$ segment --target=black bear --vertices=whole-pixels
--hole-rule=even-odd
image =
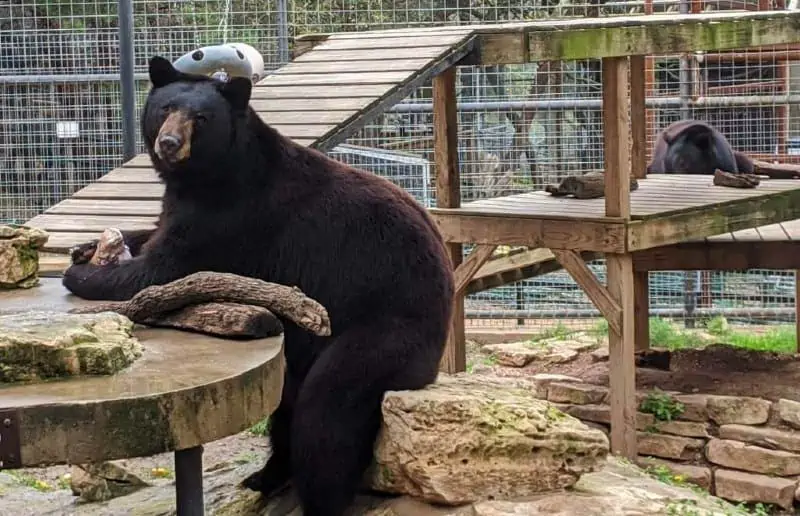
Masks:
[[[385,390],[421,389],[435,380],[448,332],[454,294],[453,270],[440,234],[424,208],[405,191],[384,178],[351,167],[291,141],[263,122],[250,106],[251,80],[232,78],[228,82],[180,73],[165,59],[156,56],[149,61],[150,90],[141,116],[141,131],[149,155],[165,187],[162,214],[154,233],[126,233],[134,259],[100,267],[87,262],[93,243],[84,244],[72,255],[78,258],[64,273],[63,284],[75,295],[88,299],[125,300],[150,285],[167,283],[197,271],[227,272],[297,287],[329,310],[332,335],[317,338],[284,319],[286,374],[282,401],[271,419],[272,454],[263,469],[243,481],[245,486],[269,495],[292,483],[306,516],[340,516],[350,504],[369,465],[381,420],[380,407]]]
[[[670,125],[662,131],[656,139],[650,163],[647,168],[647,173],[704,174],[713,175],[716,169],[732,173],[753,173],[754,165],[752,161],[746,154],[733,150],[725,136],[712,126],[705,122],[696,120],[681,120]]]

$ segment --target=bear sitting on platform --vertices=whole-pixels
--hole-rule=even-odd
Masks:
[[[141,129],[149,156],[165,186],[161,216],[156,231],[124,234],[133,259],[99,267],[85,260],[92,255],[92,242],[72,254],[77,259],[65,273],[63,283],[72,293],[87,299],[126,300],[147,286],[167,283],[197,271],[227,272],[297,287],[328,309],[333,335],[317,338],[284,319],[286,370],[282,402],[271,418],[272,455],[263,469],[244,481],[245,485],[269,496],[291,481],[297,491],[305,516],[340,516],[349,505],[372,458],[374,442],[380,427],[382,396],[388,390],[419,389],[435,381],[447,335],[454,293],[453,269],[439,232],[423,207],[404,190],[379,176],[356,169],[295,143],[264,123],[250,107],[251,80],[236,77],[227,82],[180,73],[165,58],[153,57],[148,65],[152,84],[141,119]]]

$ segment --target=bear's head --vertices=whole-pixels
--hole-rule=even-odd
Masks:
[[[166,179],[180,177],[184,171],[196,171],[200,168],[214,168],[223,173],[225,160],[229,154],[237,134],[243,133],[239,127],[246,123],[252,86],[250,79],[236,77],[224,82],[210,77],[183,73],[178,70],[165,58],[156,56],[149,60],[149,75],[152,85],[141,116],[141,132],[148,152],[158,172]]]

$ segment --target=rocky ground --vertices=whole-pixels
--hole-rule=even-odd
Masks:
[[[600,465],[592,434],[584,434],[575,473],[558,469],[571,461],[552,461],[564,440],[550,439],[549,453],[528,456],[520,468],[506,454],[533,438],[539,444],[558,431],[539,435],[537,429],[554,423],[549,413],[510,393],[507,385],[498,390],[480,387],[493,381],[523,381],[536,374],[546,373],[579,377],[586,383],[607,384],[608,372],[607,353],[602,340],[584,333],[530,343],[487,345],[470,342],[468,389],[438,389],[433,409],[429,397],[402,396],[383,405],[397,417],[384,417],[395,430],[407,427],[414,431],[389,435],[376,454],[380,467],[372,482],[390,492],[413,493],[431,504],[403,496],[362,496],[352,513],[374,516],[493,516],[533,514],[570,515],[720,515],[769,514],[765,506],[735,507],[690,486],[683,478],[658,469],[647,474],[623,460],[612,459]],[[107,482],[113,487],[123,483],[131,493],[101,502],[84,503],[72,492],[70,474],[79,476],[79,471],[65,466],[0,472],[0,514],[29,515],[135,515],[150,516],[174,514],[174,466],[171,454],[113,462],[133,476],[122,483]],[[720,346],[698,353],[654,354],[641,361],[637,373],[640,390],[655,386],[665,390],[794,399],[800,401],[800,361],[795,357],[751,353]],[[257,429],[205,445],[204,462],[207,514],[247,516],[289,514],[296,516],[291,495],[264,505],[257,494],[237,488],[241,479],[262,466],[269,452],[267,440]],[[450,439],[462,455],[436,455],[443,431],[452,437],[467,424],[474,428],[513,428],[511,439],[504,433],[502,442],[495,440],[497,433]],[[492,499],[490,482],[507,487],[513,502],[470,500],[467,493],[476,492]],[[443,420],[442,414],[457,414],[450,429],[440,426],[438,434],[429,429]],[[458,468],[470,463],[467,487],[451,481],[464,473]],[[488,478],[486,465],[492,463],[500,478]],[[524,472],[549,469],[552,474],[532,477]],[[488,408],[501,406],[514,410],[486,412]],[[480,457],[487,449],[500,456]],[[464,504],[443,508],[437,503]],[[534,494],[547,486],[549,494]],[[144,486],[132,486],[139,478]],[[469,418],[480,414],[478,422]]]

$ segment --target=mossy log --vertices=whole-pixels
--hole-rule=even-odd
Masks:
[[[760,182],[759,176],[748,174],[734,174],[717,169],[714,174],[713,183],[716,186],[720,186],[736,188],[755,188]]]
[[[224,336],[269,336],[258,332],[274,332],[274,326],[269,316],[273,314],[284,317],[313,333],[322,336],[331,335],[330,320],[326,309],[318,302],[304,295],[300,289],[228,273],[198,272],[164,285],[156,285],[145,288],[127,301],[97,303],[90,306],[73,309],[72,313],[93,313],[109,311],[124,315],[136,323],[193,330]]]
[[[604,197],[605,191],[605,174],[596,172],[592,172],[578,176],[569,176],[562,179],[558,185],[547,185],[544,190],[554,196],[566,196],[571,195],[577,199],[591,199]],[[638,182],[635,177],[630,177],[630,190],[633,191],[638,188]]]

